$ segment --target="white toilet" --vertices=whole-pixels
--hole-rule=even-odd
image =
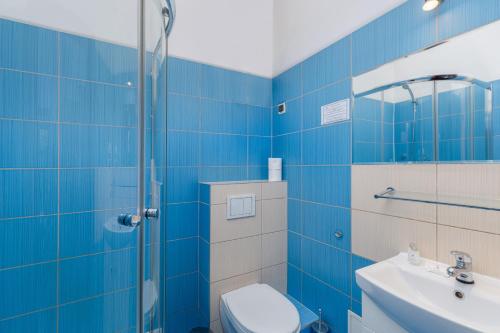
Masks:
[[[285,296],[266,284],[252,284],[222,295],[220,302],[220,313],[221,321],[224,333],[295,333],[300,332],[300,319],[299,314],[296,308]]]

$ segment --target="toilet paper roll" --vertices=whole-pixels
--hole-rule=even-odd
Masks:
[[[271,182],[281,181],[282,179],[282,159],[280,158],[269,158],[268,163],[268,180]]]

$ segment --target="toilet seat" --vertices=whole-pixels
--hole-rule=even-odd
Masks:
[[[234,327],[238,332],[245,333],[294,333],[300,331],[300,321],[298,312],[294,305],[284,296],[267,284],[254,284],[232,291],[221,296],[221,307]]]

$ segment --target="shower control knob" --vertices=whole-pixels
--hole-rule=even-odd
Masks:
[[[338,230],[334,232],[334,236],[338,239],[344,238],[343,237],[344,235],[342,231],[340,230]]]

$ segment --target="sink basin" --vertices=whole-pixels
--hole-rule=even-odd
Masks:
[[[408,262],[406,253],[402,253],[397,256],[356,271],[356,281],[364,293],[363,297],[367,297],[388,317],[407,331],[416,333],[443,332],[463,333],[476,332],[500,333],[500,280],[474,273],[475,284],[467,285],[447,276],[446,271],[448,265],[425,259],[417,266]]]

